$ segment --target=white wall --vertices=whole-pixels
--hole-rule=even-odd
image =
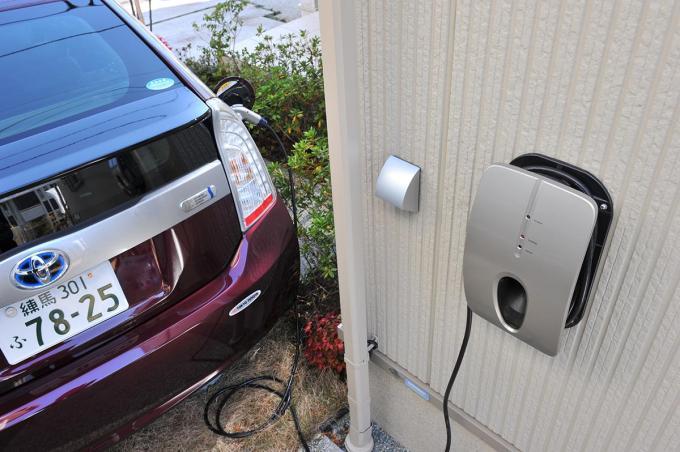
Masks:
[[[436,1],[356,0],[359,87],[360,119],[364,166],[355,181],[365,189],[362,210],[366,237],[365,260],[370,333],[378,335],[381,351],[441,394],[461,342],[466,314],[461,275],[465,228],[470,203],[482,171],[490,162],[508,162],[514,156],[534,150],[580,165],[602,179],[613,196],[616,210],[611,242],[591,308],[584,321],[565,335],[559,355],[551,359],[475,316],[468,353],[451,399],[458,407],[522,450],[680,450],[680,213],[677,206],[680,199],[680,1]],[[378,171],[390,152],[423,167],[420,213],[401,213],[373,196]]]

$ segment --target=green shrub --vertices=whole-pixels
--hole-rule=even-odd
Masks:
[[[301,219],[298,232],[300,239],[301,253],[312,273],[312,277],[320,276],[326,279],[334,279],[336,274],[335,243],[328,154],[328,143],[326,135],[322,135],[314,128],[306,130],[302,139],[295,144],[287,163],[296,175],[296,197]],[[287,181],[287,175],[282,165],[272,162],[269,166],[275,184],[286,199],[291,199]]]
[[[187,58],[184,62],[213,89],[225,76],[238,75],[248,80],[254,87],[257,93],[254,109],[260,114],[267,118],[280,135],[287,146],[291,147],[303,137],[304,132],[310,128],[314,128],[325,135],[326,130],[320,41],[318,37],[311,37],[303,31],[298,34],[285,35],[276,43],[260,29],[257,35],[262,41],[251,51],[247,49],[237,51],[233,49],[233,38],[221,33],[219,39],[211,38],[209,47],[202,48],[198,58]],[[265,131],[255,130],[253,134],[264,153],[271,152],[276,143]],[[214,13],[205,16],[205,27],[210,30],[227,21],[223,19],[214,18]],[[227,10],[220,9],[224,15]]]
[[[255,88],[257,94],[254,107],[257,112],[265,116],[282,137],[285,144],[290,147],[303,138],[306,131],[312,127],[325,136],[326,128],[320,41],[318,37],[310,37],[305,33],[284,36],[278,43],[274,43],[271,36],[265,36],[261,30],[257,33],[263,40],[251,51],[245,50],[233,55],[228,61],[229,70],[249,80]],[[260,145],[268,151],[276,144],[265,131],[257,130],[254,135]]]
[[[228,0],[217,4],[212,12],[204,15],[204,27],[210,34],[209,47],[202,49],[201,54],[202,64],[209,66],[215,66],[231,52],[235,43],[235,37],[243,23],[240,14],[246,7],[249,1],[245,0]],[[193,26],[197,32],[200,28],[195,22]]]
[[[219,4],[213,12],[205,16],[205,29],[211,33],[210,45],[202,50],[197,58],[184,58],[189,67],[212,88],[225,76],[238,75],[250,81],[257,92],[254,110],[265,117],[281,136],[289,156],[286,163],[270,163],[269,168],[276,186],[285,199],[290,199],[285,166],[289,165],[295,173],[297,202],[301,221],[298,230],[302,256],[306,263],[305,283],[322,286],[325,299],[333,299],[332,303],[337,303],[336,263],[327,136],[320,40],[303,32],[285,36],[277,43],[260,28],[257,33],[261,41],[252,51],[234,49],[235,37],[242,23],[238,15],[245,7],[245,0],[228,0]],[[253,136],[265,157],[278,156],[276,141],[265,130],[252,129]]]

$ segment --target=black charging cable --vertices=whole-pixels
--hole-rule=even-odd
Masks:
[[[469,339],[472,319],[472,312],[468,305],[467,310],[465,331],[461,346],[459,350],[457,359],[447,385],[443,399],[443,412],[446,430],[447,439],[446,440],[445,452],[450,452],[452,435],[448,409],[448,404],[450,395],[452,388],[461,366],[467,347]]]
[[[293,172],[289,165],[287,165],[287,172],[291,201],[291,208],[296,232],[298,228],[298,217],[296,201],[296,195],[294,183],[294,177]],[[276,132],[266,120],[267,119],[262,118],[258,125],[267,130],[273,135],[282,153],[286,157],[290,157],[284,145],[278,134]]]
[[[210,430],[218,435],[234,439],[242,439],[258,433],[272,426],[289,411],[292,417],[299,440],[306,452],[310,450],[302,431],[299,419],[292,400],[295,378],[298,369],[302,344],[302,339],[297,297],[293,304],[296,321],[296,349],[289,378],[285,381],[272,375],[264,375],[246,379],[237,383],[224,387],[211,396],[204,409],[204,421]],[[238,392],[247,389],[258,390],[274,394],[280,398],[280,402],[267,420],[249,430],[233,431],[227,431],[220,422],[221,416],[230,399]],[[296,232],[298,227],[298,219],[295,192],[294,178],[292,170],[288,166],[288,180],[291,196],[291,206]],[[270,131],[275,138],[284,156],[289,156],[280,138],[273,128],[263,118],[256,124]],[[283,390],[278,390],[269,384],[283,385]],[[213,419],[210,415],[210,409],[214,406],[215,412]]]

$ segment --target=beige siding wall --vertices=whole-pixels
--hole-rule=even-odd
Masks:
[[[465,306],[461,275],[466,219],[479,177],[488,164],[535,150],[579,165],[601,177],[614,197],[616,212],[608,253],[590,310],[583,322],[565,334],[558,357],[549,358],[476,317],[468,353],[452,398],[457,406],[522,450],[667,450],[680,448],[680,266],[680,121],[680,3],[671,1],[435,1],[355,0],[359,49],[361,140],[366,155],[364,171],[356,179],[365,189],[366,264],[369,332],[378,335],[382,352],[438,391],[442,393],[463,335]],[[378,171],[390,152],[423,167],[420,213],[401,213],[373,196]]]

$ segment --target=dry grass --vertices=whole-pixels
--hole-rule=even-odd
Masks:
[[[116,446],[113,450],[122,451],[196,450],[233,451],[251,450],[266,451],[286,451],[297,450],[299,443],[292,419],[289,412],[272,427],[254,436],[241,440],[234,440],[218,436],[208,430],[203,421],[203,409],[209,397],[218,389],[246,378],[263,374],[273,375],[284,380],[288,378],[295,350],[292,334],[285,319],[278,323],[266,337],[237,363],[226,371],[218,382],[200,390],[151,424]],[[306,438],[310,439],[318,430],[319,425],[333,415],[346,404],[346,386],[335,374],[308,368],[301,356],[293,399]],[[278,397],[262,391],[248,390],[234,398],[226,408],[223,420],[226,429],[237,427],[242,428],[256,425],[269,417],[279,401]]]

